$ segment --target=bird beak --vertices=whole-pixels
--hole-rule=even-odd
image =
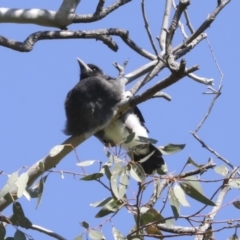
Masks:
[[[77,58],[78,63],[80,67],[81,71],[84,70],[87,72],[92,72],[92,69],[88,67],[88,66],[84,61],[79,58]]]

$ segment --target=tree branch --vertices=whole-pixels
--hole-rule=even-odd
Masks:
[[[35,230],[39,232],[41,232],[56,239],[61,240],[65,240],[67,239],[58,234],[52,231],[37,225],[32,224],[29,228],[30,229]]]
[[[158,52],[153,40],[153,39],[149,26],[148,21],[146,16],[145,7],[145,0],[142,0],[141,3],[142,13],[145,25],[146,30],[149,38],[149,40],[156,55],[158,55]]]
[[[8,39],[2,36],[0,36],[0,45],[15,50],[22,52],[28,52],[32,50],[36,42],[41,41],[39,40],[61,39],[94,39],[102,41],[102,42],[108,46],[111,50],[115,51],[119,50],[117,45],[110,36],[107,36],[110,34],[103,34],[108,32],[108,30],[103,30],[99,29],[101,30],[89,31],[42,31],[31,34],[24,42],[19,42],[14,40]],[[114,30],[118,31],[117,29]]]
[[[50,27],[54,27],[62,29],[65,29],[67,25],[71,24],[75,16],[75,11],[77,7],[80,2],[80,0],[64,0],[58,11],[52,11],[44,9],[18,9],[0,8],[0,23],[16,23],[33,24]]]
[[[170,13],[171,12],[172,0],[166,0],[165,8],[164,13],[164,15],[162,23],[161,31],[159,39],[159,43],[161,48],[163,52],[164,55],[166,48],[166,39],[167,31],[169,23]]]
[[[74,13],[81,0],[63,0],[62,4],[57,12],[44,9],[18,9],[0,8],[0,23],[15,23],[34,24],[42,26],[53,27],[64,29],[69,25],[73,23],[84,23],[97,21],[105,17],[112,12],[121,6],[131,1],[132,0],[118,0],[107,8],[103,8],[104,1],[100,0],[97,6],[96,10],[94,14],[82,15],[78,15]]]
[[[103,7],[105,3],[105,0],[99,0],[98,4],[96,8],[96,10],[94,14],[96,15],[100,14],[103,10]]]
[[[229,184],[228,184],[230,179],[234,178],[237,172],[237,168],[234,168],[231,174],[231,178],[225,179],[222,185],[221,189],[215,202],[216,206],[213,207],[211,211],[208,215],[204,220],[200,227],[199,227],[197,232],[201,234],[199,235],[198,233],[195,237],[196,240],[201,240],[203,239],[203,235],[202,234],[206,232],[206,231],[209,227],[213,221],[222,204],[223,200],[224,200],[227,193],[230,189],[231,188]]]
[[[207,149],[207,150],[213,154],[219,159],[221,160],[232,168],[234,168],[234,167],[228,160],[223,157],[213,149],[208,146],[204,141],[200,139],[196,132],[190,132],[194,137],[202,146],[202,147]]]
[[[191,42],[195,39],[207,29],[216,18],[217,16],[220,12],[231,0],[225,0],[224,2],[222,1],[217,7],[207,18],[195,32],[183,43],[181,43],[178,47],[173,50],[173,52],[175,52],[182,48],[184,48],[185,45],[190,43]]]
[[[102,10],[101,11],[97,11],[93,14],[81,15],[75,15],[74,19],[73,19],[72,23],[85,23],[94,22],[99,20],[105,17],[112,12],[121,6],[131,1],[132,0],[117,0],[117,1],[108,7],[106,8],[102,8]]]
[[[111,35],[115,36],[119,36],[131,49],[135,51],[142,56],[152,60],[156,58],[156,56],[150,53],[137,45],[134,41],[129,38],[129,32],[123,29],[112,28],[108,29],[104,29],[83,31],[42,31],[31,34],[24,42],[19,42],[14,40],[8,39],[0,35],[0,45],[15,50],[22,52],[28,52],[32,50],[36,42],[41,40],[58,39],[95,39],[103,41],[103,43],[107,45],[111,50],[116,51],[118,50],[118,46],[114,40],[110,37]]]
[[[173,37],[177,28],[178,23],[183,12],[187,7],[190,3],[190,1],[188,0],[180,0],[180,2],[175,13],[172,21],[167,33],[166,38],[166,48],[165,50],[168,55],[169,53],[170,55],[172,46],[171,45]]]

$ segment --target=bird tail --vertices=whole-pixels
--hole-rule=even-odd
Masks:
[[[149,144],[149,152],[146,154],[136,155],[138,154],[133,154],[134,161],[138,162],[139,161],[144,158],[153,152],[155,152],[151,155],[150,155],[148,159],[141,163],[140,163],[143,169],[146,174],[152,174],[154,170],[161,168],[161,166],[165,164],[163,157],[162,159],[162,154],[159,149],[154,146],[155,145]]]

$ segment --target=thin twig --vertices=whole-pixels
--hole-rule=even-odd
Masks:
[[[208,146],[205,142],[203,142],[195,132],[189,132],[201,143],[202,147],[204,147],[205,148],[213,154],[219,159],[221,160],[232,168],[234,168],[234,167],[228,160],[224,158],[213,149]]]
[[[176,11],[174,15],[170,26],[167,33],[166,40],[166,53],[169,54],[171,53],[171,48],[172,48],[171,44],[172,44],[173,37],[177,28],[178,23],[183,12],[187,7],[190,3],[190,1],[186,0],[185,1],[181,0],[180,1]]]
[[[158,53],[158,52],[153,39],[152,36],[149,26],[148,21],[146,16],[145,7],[145,0],[142,0],[141,3],[142,13],[145,25],[146,30],[151,44],[154,51],[157,57]]]
[[[231,0],[226,0],[223,2],[221,2],[221,4],[217,6],[215,10],[209,15],[208,14],[207,18],[199,27],[188,39],[175,48],[174,48],[173,52],[175,52],[182,48],[191,42],[195,39],[207,29],[216,18],[217,16],[221,11]]]
[[[163,67],[164,66],[163,62],[159,61],[149,73],[134,85],[130,90],[131,91],[133,95],[137,92],[147,83],[156,76]]]
[[[219,89],[222,85],[222,81],[223,82],[224,75],[218,62],[212,47],[210,42],[209,39],[210,38],[206,38],[207,43],[209,48],[214,61],[221,76],[220,82],[219,86],[220,84]]]
[[[118,0],[109,6],[105,8],[101,8],[103,9],[99,12],[95,12],[94,14],[80,15],[75,15],[74,19],[73,19],[72,23],[85,23],[94,22],[104,18],[105,17],[118,8],[125,4],[126,4],[132,0]]]
[[[210,114],[218,97],[221,95],[221,91],[222,87],[221,85],[219,89],[216,93],[215,96],[212,101],[207,112],[197,127],[194,132],[195,133],[197,133],[204,123]]]
[[[186,25],[187,25],[190,32],[192,35],[194,33],[194,29],[190,21],[190,19],[188,15],[187,10],[184,10],[184,14],[186,21]]]

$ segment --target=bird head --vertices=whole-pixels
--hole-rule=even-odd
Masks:
[[[104,74],[102,70],[97,66],[93,64],[87,64],[82,60],[78,58],[77,59],[78,63],[81,71],[80,78],[81,79],[87,78],[93,76],[99,75],[99,74],[103,75]]]

